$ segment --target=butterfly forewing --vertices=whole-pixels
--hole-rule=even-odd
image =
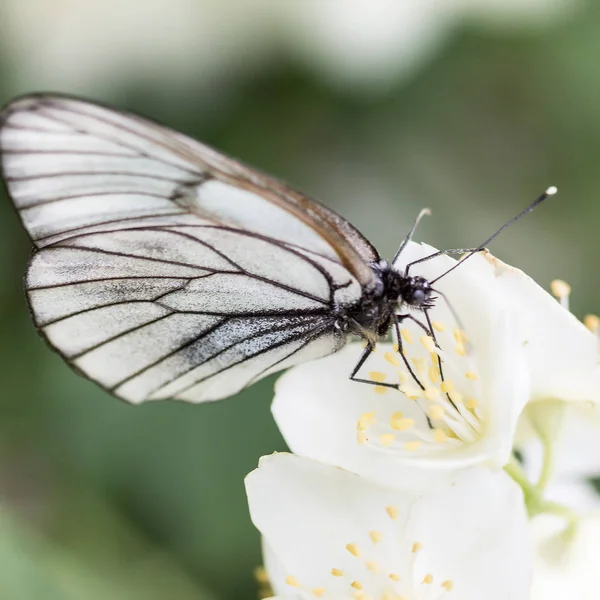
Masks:
[[[335,328],[336,308],[359,303],[364,288],[372,284],[371,262],[378,260],[378,254],[360,233],[338,215],[275,180],[258,173],[181,134],[147,120],[74,99],[42,95],[17,100],[3,111],[0,133],[3,173],[10,195],[37,249],[31,260],[26,279],[27,293],[38,328],[72,365],[120,397],[133,402],[172,397],[198,402],[229,396],[271,372],[336,351],[345,343],[345,335]]]

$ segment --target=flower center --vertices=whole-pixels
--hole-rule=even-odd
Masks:
[[[409,456],[416,452],[424,456],[434,455],[441,451],[447,452],[449,446],[457,447],[476,442],[479,438],[482,430],[480,401],[481,386],[471,345],[463,329],[449,330],[443,322],[436,321],[432,324],[436,332],[436,339],[414,328],[404,327],[400,333],[402,340],[402,355],[398,352],[398,344],[383,351],[382,370],[369,372],[370,379],[376,383],[397,384],[399,389],[381,386],[375,386],[376,393],[390,395],[388,410],[378,410],[361,414],[357,424],[357,440],[359,444],[374,447],[380,451]]]
[[[417,540],[407,544],[402,534],[396,533],[392,524],[392,530],[385,534],[378,530],[364,531],[359,541],[348,542],[345,546],[345,551],[353,557],[349,567],[345,570],[334,566],[330,571],[330,584],[319,587],[308,587],[294,575],[287,575],[286,583],[302,592],[305,597],[332,599],[373,600],[438,600],[449,598],[448,594],[454,589],[454,582],[450,579],[441,580],[425,568],[424,545]],[[400,511],[396,506],[386,506],[385,510],[387,518],[392,521],[403,521]],[[390,564],[389,555],[402,556],[401,564]],[[390,548],[390,543],[400,547]]]

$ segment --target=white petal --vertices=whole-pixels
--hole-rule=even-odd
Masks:
[[[395,591],[412,597],[426,575],[432,574],[435,587],[452,580],[456,596],[465,600],[519,600],[528,598],[530,566],[527,522],[520,488],[502,472],[479,468],[462,471],[452,482],[428,494],[419,495],[375,485],[362,478],[339,469],[293,455],[281,454],[263,458],[258,469],[247,477],[246,482],[252,520],[266,539],[268,564],[275,566],[271,574],[275,594],[293,593],[298,590],[284,580],[292,574],[304,590],[326,587],[329,596],[349,596],[351,581],[360,581],[368,594],[376,598],[392,585],[387,575],[392,571],[403,577],[403,588]],[[332,568],[343,570],[345,577],[332,577]],[[355,543],[353,555],[345,546]],[[395,519],[390,518],[388,507],[393,507]],[[377,531],[377,544],[370,536]],[[414,553],[415,543],[423,548]]]
[[[532,399],[590,400],[600,403],[600,359],[597,337],[536,283],[521,271],[505,264],[490,254],[475,256],[471,259],[482,272],[493,269],[498,289],[503,296],[520,314],[522,330],[522,343],[528,365],[531,371]],[[488,264],[487,270],[484,263]]]
[[[600,580],[599,558],[600,554],[600,517],[596,516],[585,519],[581,522],[579,532],[571,539],[564,531],[564,521],[550,515],[543,515],[534,519],[532,524],[537,556],[534,572],[531,600],[562,600],[569,598],[580,600],[597,600],[599,596]]]

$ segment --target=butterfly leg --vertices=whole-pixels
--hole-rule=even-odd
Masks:
[[[377,386],[385,387],[394,389],[399,390],[399,384],[393,384],[382,382],[378,382],[366,379],[358,378],[356,376],[358,372],[364,364],[375,348],[369,343],[364,349],[357,363],[349,376],[350,380],[361,383]]]
[[[437,340],[428,309],[424,309],[423,312],[429,328],[429,333],[434,341],[436,347],[440,348],[439,344]],[[445,381],[441,357],[438,353],[437,358],[438,367],[440,375],[440,379],[444,382]],[[455,403],[450,396],[448,392],[445,392],[446,397],[452,406],[458,411],[458,408]]]
[[[405,268],[404,275],[406,278],[409,274],[409,271],[412,266],[421,263],[428,261],[442,255],[458,254],[462,254],[486,250],[483,248],[472,248],[470,249],[450,249],[438,251],[420,259],[411,262],[407,264]]]

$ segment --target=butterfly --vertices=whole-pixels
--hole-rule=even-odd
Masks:
[[[120,398],[133,403],[171,398],[194,402],[212,401],[231,396],[263,377],[296,364],[338,352],[354,335],[366,340],[364,354],[349,376],[358,382],[375,383],[356,375],[377,342],[405,318],[415,319],[410,309],[420,310],[426,318],[418,323],[433,335],[428,313],[436,301],[434,283],[398,267],[398,258],[414,232],[423,210],[391,263],[382,259],[370,241],[337,213],[279,181],[246,166],[182,134],[140,116],[69,97],[39,93],[14,100],[0,114],[0,149],[2,173],[8,192],[35,247],[27,268],[25,287],[34,322],[41,334],[76,370]]]

